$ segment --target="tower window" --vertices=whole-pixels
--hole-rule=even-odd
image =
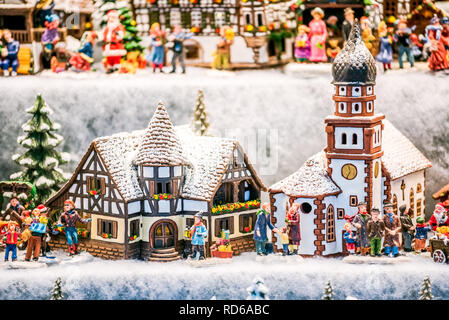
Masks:
[[[358,202],[357,196],[353,195],[349,197],[350,206],[355,207],[357,206]]]
[[[358,143],[358,139],[357,134],[354,133],[352,136],[352,143],[353,145],[357,145]]]
[[[367,95],[371,95],[373,92],[373,87],[372,86],[368,86],[366,89],[367,93]]]
[[[342,113],[346,113],[346,103],[344,102],[339,102],[339,112]]]
[[[347,137],[346,133],[343,133],[341,139],[341,143],[343,144],[347,144]]]
[[[360,97],[361,95],[361,87],[352,87],[352,96],[356,97]]]
[[[373,110],[373,105],[372,101],[368,101],[370,102],[367,102],[367,112],[372,112]]]
[[[339,95],[341,96],[345,96],[346,94],[346,87],[344,86],[339,86]]]
[[[361,113],[361,106],[359,102],[357,103],[353,103],[352,106],[352,113]]]

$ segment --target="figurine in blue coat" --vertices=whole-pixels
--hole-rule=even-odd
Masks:
[[[254,238],[256,246],[256,251],[258,255],[266,255],[265,246],[268,240],[267,231],[267,226],[271,230],[277,233],[279,232],[277,228],[273,226],[270,220],[269,203],[264,203],[261,208],[257,213],[257,217],[254,229]]]
[[[7,29],[3,30],[3,35],[5,42],[5,46],[2,51],[1,54],[3,60],[2,63],[2,67],[4,76],[10,76],[9,68],[12,68],[11,76],[17,76],[17,70],[19,65],[18,54],[20,46],[19,42],[13,39],[12,36],[11,31]]]
[[[197,255],[199,251],[199,260],[205,260],[204,249],[204,240],[207,236],[207,230],[202,221],[202,213],[201,211],[194,214],[194,224],[190,230],[191,239],[192,239],[191,243],[193,251],[191,258],[193,259],[197,259]]]

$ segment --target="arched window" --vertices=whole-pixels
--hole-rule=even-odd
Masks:
[[[329,205],[327,209],[326,222],[326,228],[327,226],[326,233],[326,238],[327,242],[334,242],[335,240],[335,224],[334,207],[331,205]]]
[[[354,133],[352,136],[352,143],[353,145],[357,145],[358,143],[357,134]]]
[[[397,196],[394,194],[392,199],[393,211],[396,215],[398,211],[398,207]]]
[[[347,144],[347,137],[346,133],[343,133],[341,139],[341,143],[343,144]]]
[[[419,199],[418,198],[416,207],[417,217],[421,215],[422,213],[422,199]]]
[[[414,192],[413,188],[411,188],[410,193],[410,207],[411,215],[410,215],[413,219],[415,207],[414,196]]]
[[[417,189],[416,192],[418,193],[422,192],[422,186],[419,182],[417,185]]]

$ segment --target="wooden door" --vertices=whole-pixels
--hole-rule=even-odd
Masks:
[[[172,224],[168,222],[160,222],[156,227],[154,231],[153,238],[153,240],[154,248],[158,249],[174,247],[175,245],[175,230]]]

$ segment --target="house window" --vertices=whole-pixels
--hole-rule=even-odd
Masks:
[[[106,192],[105,183],[105,179],[103,178],[88,176],[86,179],[87,188],[87,192],[91,195],[104,195]]]
[[[245,20],[247,25],[251,24],[251,15],[250,13],[246,13],[245,16]]]
[[[344,86],[339,86],[339,95],[342,96],[346,96],[346,87]]]
[[[357,206],[358,202],[358,200],[357,196],[353,195],[349,197],[349,202],[350,206],[354,207]]]
[[[214,200],[214,205],[219,205],[233,202],[233,183],[222,183],[215,195]]]
[[[312,211],[312,207],[309,203],[305,202],[300,205],[300,207],[301,211],[306,214],[311,212]]]
[[[262,26],[264,25],[263,20],[263,15],[260,11],[258,14],[257,12],[257,26]]]
[[[352,143],[353,145],[357,145],[358,143],[357,134],[354,133],[352,136]]]
[[[343,133],[341,137],[341,144],[347,144],[347,137],[346,133]]]
[[[169,193],[171,194],[173,190],[172,189],[172,181],[159,181],[153,182],[155,181],[150,181],[150,185],[155,183],[156,187],[155,193],[158,194],[165,193]],[[151,186],[150,188],[150,195],[151,193]]]
[[[225,12],[215,12],[215,23],[217,27],[221,27],[221,26],[225,25]]]
[[[366,89],[367,91],[367,95],[371,95],[373,92],[373,87],[372,86],[368,86]]]
[[[257,190],[252,183],[248,180],[244,180],[239,183],[239,197],[238,201],[243,202],[245,202],[250,200],[254,200],[258,198],[258,192]]]
[[[361,113],[362,109],[361,111],[361,106],[360,102],[356,103],[353,103],[352,106],[352,113]]]
[[[338,208],[337,211],[337,219],[344,219],[345,213],[345,212],[344,208]]]
[[[97,235],[103,238],[112,238],[116,239],[117,237],[117,228],[118,224],[117,221],[113,221],[104,219],[97,219]]]
[[[394,193],[392,203],[393,207],[393,211],[396,215],[398,211],[398,204],[397,197]]]
[[[417,201],[416,210],[416,215],[419,216],[422,214],[422,199],[418,199]]]
[[[422,192],[422,186],[419,182],[417,185],[417,189],[416,192],[418,193]]]
[[[131,221],[130,222],[130,229],[129,234],[132,238],[134,236],[139,237],[140,233],[140,219],[136,219]]]
[[[242,233],[247,233],[253,231],[254,229],[256,218],[256,214],[254,213],[250,214],[244,214],[239,216],[239,231]]]
[[[329,205],[327,211],[327,216],[326,223],[327,221],[326,228],[326,241],[329,242],[334,242],[335,240],[335,226],[334,209],[332,205]]]
[[[197,26],[197,27],[201,26],[202,20],[201,11],[196,10],[191,12],[191,25],[193,26]]]
[[[229,217],[217,219],[215,221],[215,235],[216,237],[220,237],[222,229],[223,230],[229,230],[231,235],[232,234],[234,233],[234,217],[232,216]]]
[[[413,218],[414,215],[415,205],[414,191],[413,188],[411,188],[410,193],[410,207],[411,215],[409,215]]]

